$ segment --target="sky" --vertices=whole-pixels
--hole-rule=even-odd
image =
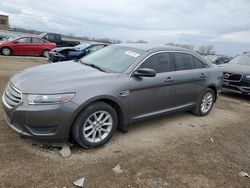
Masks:
[[[99,38],[110,38],[120,40],[124,42],[129,41],[144,40],[150,43],[160,44],[173,43],[189,44],[193,45],[197,48],[202,45],[213,45],[217,53],[233,56],[245,51],[250,51],[250,0],[101,0],[18,0],[0,0],[0,14],[6,14],[10,16],[10,25],[12,26],[28,28],[37,30],[61,33],[67,34],[72,33],[77,36],[87,36]]]

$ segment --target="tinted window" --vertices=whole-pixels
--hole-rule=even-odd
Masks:
[[[197,58],[195,57],[193,57],[194,63],[194,67],[197,69],[204,68],[207,66]]]
[[[30,43],[30,38],[26,37],[16,40],[20,43]]]
[[[50,41],[55,41],[54,35],[49,34],[45,37]]]
[[[34,38],[32,38],[32,43],[44,43],[44,41],[40,39]]]
[[[176,71],[185,70],[194,69],[194,64],[192,55],[187,54],[183,53],[173,53],[174,55],[174,59],[175,67]]]
[[[60,35],[55,35],[55,39],[56,41],[60,41]]]
[[[150,57],[146,60],[144,61],[140,67],[141,68],[148,68],[153,69],[157,72],[156,73],[168,72],[172,71],[172,65],[170,55],[169,53],[158,53],[160,54],[156,54]]]

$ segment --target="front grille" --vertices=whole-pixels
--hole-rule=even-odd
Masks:
[[[225,81],[236,82],[240,82],[242,79],[243,75],[239,74],[232,73],[226,72],[222,73],[224,74],[224,79]]]
[[[20,104],[22,100],[22,93],[9,82],[7,86],[6,87],[3,98],[4,100],[4,101],[8,107],[13,108]]]

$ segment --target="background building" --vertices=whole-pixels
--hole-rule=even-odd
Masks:
[[[8,30],[9,22],[9,17],[5,15],[0,15],[0,30]]]

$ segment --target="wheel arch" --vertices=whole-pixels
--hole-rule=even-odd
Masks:
[[[212,84],[207,87],[208,88],[209,88],[213,90],[215,94],[215,98],[214,102],[218,101],[217,100],[217,96],[218,94],[217,87],[214,85]]]
[[[80,113],[90,105],[97,102],[104,102],[108,104],[112,107],[114,108],[117,113],[118,118],[118,122],[117,129],[123,129],[125,124],[125,119],[126,117],[124,107],[123,109],[122,104],[115,99],[111,97],[107,96],[103,97],[100,97],[91,99],[86,102],[77,109],[72,118],[70,128],[70,132],[76,120]]]
[[[48,48],[44,48],[46,49],[43,49],[40,55],[41,56],[43,56],[45,51],[52,51]]]

